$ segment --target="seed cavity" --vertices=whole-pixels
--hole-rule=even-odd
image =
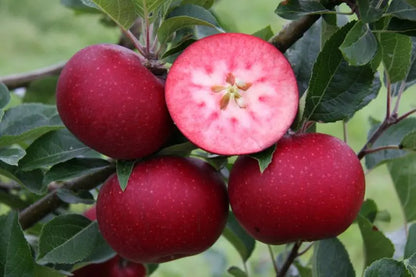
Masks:
[[[215,93],[224,93],[220,101],[220,109],[222,110],[226,109],[230,102],[234,100],[238,107],[242,108],[246,108],[246,104],[244,102],[242,97],[242,93],[247,91],[252,85],[251,83],[244,82],[235,78],[235,76],[231,73],[226,74],[225,82],[228,84],[224,86],[219,85],[215,85],[211,87],[211,91]]]

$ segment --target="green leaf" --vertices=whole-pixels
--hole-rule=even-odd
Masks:
[[[389,22],[389,24],[387,28],[388,31],[392,31],[406,35],[411,36],[416,36],[416,21],[404,20],[394,17]]]
[[[416,131],[416,118],[406,118],[398,123],[391,126],[386,130],[383,133],[376,141],[372,146],[372,148],[377,148],[385,146],[394,145],[399,146],[405,136]],[[386,150],[378,151],[374,153],[371,153],[365,156],[365,161],[367,169],[372,169],[378,165],[389,160],[404,156],[404,155],[408,154],[408,151],[392,149],[388,149]],[[376,126],[375,124],[368,134],[369,138],[374,131]]]
[[[108,244],[102,236],[103,235],[98,235],[94,246],[93,247],[91,254],[89,256],[82,260],[83,263],[100,263],[108,260],[116,255],[116,253]]]
[[[94,173],[110,165],[108,161],[102,159],[86,158],[75,158],[65,162],[57,164],[50,168],[46,173],[42,182],[46,185],[54,181],[64,181],[80,177],[86,175]]]
[[[192,4],[201,6],[207,9],[211,8],[214,3],[214,0],[183,0],[181,4],[183,5],[188,4]]]
[[[377,206],[374,200],[370,199],[368,199],[364,201],[362,205],[359,213],[364,217],[370,221],[372,224],[376,218],[378,210]]]
[[[145,2],[153,2],[149,1],[142,0],[144,1],[134,0],[136,1],[128,0],[119,0],[115,1],[111,0],[83,0],[83,3],[89,6],[94,6],[87,2],[92,2],[103,12],[110,17],[113,21],[126,30],[128,30],[132,25],[137,17],[137,15],[134,3]]]
[[[23,170],[31,170],[39,168],[43,168],[57,164],[87,153],[93,150],[82,143],[76,138],[66,129],[62,129],[60,130],[52,131],[42,136],[32,143],[26,150],[27,154],[24,158],[20,160],[19,164]]]
[[[391,87],[392,95],[398,95],[399,93],[404,91],[415,84],[416,84],[416,38],[411,38],[412,44],[412,50],[410,63],[409,70],[407,71],[405,79],[403,81],[392,84]]]
[[[347,252],[345,248],[340,241],[336,238],[329,238],[331,239],[320,240],[314,244],[314,249],[312,261],[312,276],[317,277],[331,277],[335,276],[346,277],[354,277],[355,273]]]
[[[388,0],[357,0],[358,7],[360,16],[360,19],[365,23],[369,23],[374,22],[380,19],[383,15],[388,3]]]
[[[234,266],[230,267],[227,271],[229,274],[235,277],[246,277],[248,276],[247,273],[238,267],[237,266]]]
[[[365,256],[365,265],[369,265],[376,260],[386,257],[389,258],[393,256],[394,250],[394,246],[390,240],[375,226],[367,219],[363,215],[359,214],[357,218],[358,225],[363,239],[364,244]]]
[[[127,187],[129,178],[134,167],[135,161],[136,160],[117,160],[116,164],[116,168],[117,176],[119,182],[120,188],[121,188],[123,192]]]
[[[321,30],[322,34],[320,36],[320,43],[321,45],[325,45],[326,41],[334,34],[339,30],[338,24],[337,22],[338,16],[335,14],[323,14],[320,20],[321,24]],[[345,23],[340,26],[345,25],[348,21]],[[318,51],[317,55],[320,52]]]
[[[268,40],[274,35],[270,25],[268,25],[262,29],[252,34],[252,35],[267,41]]]
[[[162,44],[166,43],[170,36],[176,31],[182,28],[190,26],[199,25],[208,26],[213,28],[217,28],[218,27],[214,25],[206,21],[205,21],[187,16],[175,16],[177,17],[172,17],[165,20],[160,27],[158,31],[158,38],[161,44]]]
[[[60,119],[55,106],[39,104],[31,104],[22,104],[15,107],[11,108],[6,111],[0,124],[0,146],[12,145],[21,142],[23,142],[28,139],[33,139],[52,130],[56,130],[64,127]]]
[[[17,212],[13,211],[6,215],[0,216],[0,276],[9,277],[29,277],[33,276],[34,262],[31,253],[31,249],[24,236],[23,231],[18,221],[18,216]]]
[[[389,14],[398,18],[406,20],[416,21],[416,7],[412,5],[410,5],[407,1],[403,0],[392,0],[389,7],[387,11],[387,14]]]
[[[71,204],[80,204],[78,203],[87,204],[93,204],[94,202],[94,198],[90,192],[85,190],[82,190],[75,192],[71,190],[63,188],[59,188],[57,191],[57,195],[63,202]]]
[[[402,207],[406,221],[410,222],[416,219],[416,153],[412,153],[403,157],[392,160],[388,162],[388,168]]]
[[[16,166],[18,165],[18,161],[26,154],[25,149],[24,151],[21,147],[15,146],[11,146],[13,147],[4,148],[0,148],[0,161],[1,161],[7,164]]]
[[[381,33],[379,36],[379,41],[382,52],[382,61],[385,69],[389,77],[389,82],[394,83],[405,79],[409,70],[412,48],[412,44],[411,39],[407,36],[401,34],[393,33]]]
[[[414,277],[416,276],[416,253],[409,258],[405,260],[404,261],[408,270],[411,274]]]
[[[411,277],[410,275],[406,269],[405,265],[401,262],[397,261],[393,259],[383,258],[373,263],[367,268],[365,269],[364,273],[364,277]]]
[[[162,44],[166,43],[173,33],[177,31],[186,27],[197,26],[205,26],[213,28],[217,32],[223,32],[223,29],[219,28],[215,17],[207,10],[200,6],[196,5],[187,4],[187,5],[180,6],[169,13],[168,18],[164,20],[164,21],[159,28],[157,35],[160,42]]]
[[[163,53],[162,58],[164,59],[171,56],[176,55],[178,55],[185,49],[194,42],[197,40],[195,39],[191,38],[193,39],[186,39],[174,45],[165,52]]]
[[[40,170],[26,171],[22,171],[19,167],[10,165],[0,161],[0,174],[15,181],[26,188],[30,191],[36,194],[42,194],[46,191],[47,187],[42,183],[43,177],[43,172]]]
[[[10,100],[10,93],[8,89],[4,84],[0,82],[0,109],[4,108],[9,102]],[[1,120],[1,116],[0,118]]]
[[[324,7],[321,3],[317,1],[305,0],[286,0],[281,2],[280,2],[275,12],[279,16],[286,19],[295,20],[305,15],[312,14],[320,14],[329,12],[329,10]]]
[[[376,97],[381,86],[379,79],[373,72],[371,66],[351,66],[344,60],[341,52],[338,48],[342,43],[346,35],[352,27],[354,23],[350,23],[342,28],[327,41],[323,49],[319,55],[313,69],[312,75],[309,83],[309,87],[305,106],[304,117],[308,120],[312,120],[324,122],[332,122],[351,118],[355,112],[367,105],[370,101]]]
[[[157,153],[158,156],[165,156],[169,155],[180,156],[188,156],[193,150],[197,149],[197,146],[188,141],[188,142],[181,143],[172,145],[164,148],[162,149],[158,152]]]
[[[403,149],[411,150],[415,151],[416,149],[416,131],[414,131],[409,133],[405,136],[404,137],[399,145],[400,148]]]
[[[304,35],[284,53],[290,63],[295,74],[298,86],[299,92],[299,96],[302,96],[306,91],[308,87],[310,78],[312,73],[313,66],[317,58],[321,48],[320,38],[321,34],[321,22],[317,21]]]
[[[361,21],[357,21],[347,34],[343,42],[340,47],[339,47],[344,57],[349,63],[350,65],[357,66],[368,64],[372,60],[376,53],[378,48],[377,41],[375,37],[367,25]]]
[[[43,226],[39,240],[39,249],[37,259],[38,264],[73,264],[82,261],[91,255],[96,245],[97,239],[101,236],[98,229],[98,225],[96,221],[92,222],[82,215],[70,214],[56,217]]]
[[[233,213],[230,212],[225,229],[223,231],[223,236],[233,245],[240,255],[243,261],[247,261],[251,255],[255,247],[255,240],[249,235],[247,233],[241,226],[236,219]]]
[[[257,160],[258,162],[261,173],[265,172],[264,171],[272,161],[273,155],[276,149],[276,144],[275,144],[270,147],[260,152],[256,153],[250,154],[250,158],[251,157]]]
[[[170,0],[131,0],[134,4],[136,9],[136,13],[141,17],[143,18],[147,18],[151,21],[157,18],[158,17],[154,15],[157,15],[159,11],[163,9],[167,6],[169,6],[172,1]]]
[[[50,104],[54,105],[56,102],[56,96],[55,92],[58,79],[58,76],[51,76],[40,79],[31,82],[26,91],[22,100],[25,103],[39,103]]]
[[[92,8],[89,6],[84,4],[82,0],[61,0],[61,4],[68,8],[72,9],[77,12],[97,13],[99,13],[99,12],[96,8]]]
[[[409,258],[413,255],[416,254],[416,223],[415,223],[411,225],[408,231],[408,235],[406,245],[405,244],[404,257],[405,259]]]
[[[156,271],[159,266],[159,264],[145,264],[146,269],[147,269],[146,271],[148,275],[149,276]]]

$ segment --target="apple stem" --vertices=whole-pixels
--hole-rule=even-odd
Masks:
[[[122,32],[126,35],[126,37],[130,39],[134,45],[136,49],[137,49],[141,56],[140,58],[141,58],[142,63],[144,63],[144,59],[146,56],[144,47],[141,45],[139,41],[136,37],[130,30],[126,30],[122,28]]]
[[[343,120],[343,138],[344,142],[348,144],[348,136],[347,121],[345,120]]]
[[[153,30],[151,30],[151,24],[150,24],[148,16],[146,16],[145,19],[145,50],[146,56],[144,57],[150,57],[151,53],[150,52],[150,46],[151,48],[150,41],[150,36],[152,32],[153,34]]]
[[[310,244],[305,247],[306,248],[301,251],[299,251],[297,255],[298,257],[304,255],[307,251],[311,249],[314,244],[312,241]]]
[[[270,256],[272,260],[273,267],[277,275],[279,272],[278,267],[276,261],[274,253],[271,247],[272,246],[268,244],[267,246],[269,251]]]
[[[284,277],[289,269],[291,265],[298,256],[298,252],[300,247],[302,243],[302,241],[296,241],[293,246],[281,269],[276,276],[277,277]]]
[[[362,148],[357,154],[358,158],[361,160],[365,155],[379,151],[387,149],[400,149],[400,145],[388,146],[384,146],[376,148],[370,149],[370,148],[375,142],[383,133],[386,130],[391,126],[399,122],[408,117],[414,113],[416,113],[416,109],[411,110],[401,116],[398,116],[398,112],[401,94],[402,94],[405,88],[405,84],[401,84],[398,93],[398,97],[395,106],[392,112],[391,109],[391,84],[388,78],[388,74],[386,74],[387,78],[387,85],[386,114],[385,118],[383,121],[373,133],[365,144]]]

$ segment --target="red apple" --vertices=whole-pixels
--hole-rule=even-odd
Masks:
[[[57,108],[64,124],[75,136],[87,145],[99,152],[116,159],[133,159],[142,157],[156,151],[168,138],[172,123],[165,104],[164,95],[164,85],[148,70],[141,63],[136,53],[131,50],[118,45],[104,44],[99,44],[87,47],[79,51],[68,61],[60,75],[57,87]]]
[[[270,244],[281,244],[299,240],[306,241],[317,240],[336,236],[345,231],[355,218],[361,206],[365,190],[365,180],[363,170],[359,160],[350,147],[342,141],[336,138],[325,134],[314,133],[283,137],[278,143],[271,164],[261,174],[257,161],[247,156],[239,157],[231,170],[228,189],[231,207],[237,219],[242,225],[255,239]]]
[[[77,270],[73,272],[73,277],[91,277],[95,276],[104,277],[146,277],[146,269],[143,264],[130,262],[124,259],[117,255],[113,258],[103,263],[97,264],[91,264]]]
[[[130,262],[117,255],[115,257],[103,263],[93,264],[88,265],[77,270],[73,272],[73,277],[90,277],[94,276],[107,277],[146,277],[146,269],[143,264]],[[94,206],[83,213],[84,215],[91,220],[96,220],[96,206]]]
[[[122,191],[116,176],[110,177],[100,190],[97,201],[97,219],[101,233],[113,249],[121,256],[131,261],[143,263],[160,263],[200,253],[210,247],[220,236],[225,225],[228,213],[228,200],[225,185],[219,174],[209,165],[197,159],[174,157],[161,157],[138,163],[131,173],[126,190]]]
[[[292,68],[282,53],[266,41],[250,35],[233,33],[224,33],[210,36],[202,39],[189,46],[175,61],[169,71],[166,83],[165,94],[168,109],[179,130],[193,143],[209,152],[225,155],[234,155],[258,152],[272,145],[285,134],[295,117],[298,106],[298,93],[296,81]]]

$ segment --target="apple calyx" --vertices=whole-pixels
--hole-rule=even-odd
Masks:
[[[252,84],[241,81],[236,79],[232,73],[228,73],[226,76],[226,83],[229,84],[225,86],[217,85],[212,86],[211,89],[214,93],[224,92],[223,96],[220,101],[220,109],[223,110],[229,105],[230,100],[234,100],[238,107],[243,108],[247,107],[243,100],[241,92],[246,92],[250,88]]]

